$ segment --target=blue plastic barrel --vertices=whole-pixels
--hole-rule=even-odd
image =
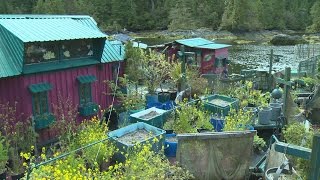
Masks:
[[[176,134],[166,134],[165,145],[164,152],[167,157],[176,157],[177,145],[179,143],[176,141],[178,140],[174,141],[169,140],[176,137]]]
[[[216,132],[222,132],[223,130],[225,121],[224,120],[217,117],[212,117],[210,120],[210,121],[214,128]]]

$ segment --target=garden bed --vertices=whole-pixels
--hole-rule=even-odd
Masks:
[[[204,102],[204,105],[205,109],[213,113],[214,114],[216,113],[220,115],[221,116],[227,116],[231,108],[236,109],[236,111],[239,107],[239,100],[237,99],[226,96],[216,94],[211,96],[208,97],[206,102]]]
[[[154,117],[159,115],[161,114],[155,111],[150,111],[150,112],[144,115],[138,117],[141,119],[148,120],[149,120]]]
[[[147,130],[143,129],[139,129],[139,130],[132,132],[129,133],[117,139],[120,142],[126,144],[134,145],[135,143],[143,141],[151,137],[152,137],[152,132],[148,132]]]
[[[152,107],[147,109],[130,115],[132,124],[133,123],[138,122],[143,122],[159,128],[162,128],[164,123],[164,114],[168,111],[164,110],[154,107]]]
[[[121,152],[124,153],[130,152],[137,142],[138,143],[142,144],[151,143],[152,145],[152,150],[157,152],[161,149],[164,143],[164,137],[165,131],[156,127],[150,125],[142,122],[139,122],[135,123],[108,133],[109,138],[110,137],[111,141],[115,142],[115,144],[121,153],[116,155],[116,160],[120,162],[125,160],[124,156]],[[154,141],[155,138],[159,139],[157,140],[159,141]]]

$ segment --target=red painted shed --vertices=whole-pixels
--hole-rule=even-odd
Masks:
[[[232,45],[222,44],[218,44],[209,40],[201,38],[190,38],[192,39],[187,39],[175,40],[174,42],[166,44],[166,53],[168,57],[176,59],[178,57],[177,53],[180,49],[181,45],[185,45],[185,52],[194,52],[194,55],[192,57],[188,57],[191,59],[191,64],[198,66],[202,74],[219,74],[228,69],[227,63],[228,65],[228,48]]]
[[[8,103],[12,106],[16,106],[16,114],[17,121],[23,121],[34,120],[36,129],[39,134],[42,141],[53,137],[46,137],[51,134],[49,125],[53,123],[58,119],[54,111],[54,107],[59,105],[66,106],[65,101],[70,101],[78,112],[77,119],[78,121],[96,114],[99,110],[98,105],[103,109],[107,108],[112,102],[112,97],[104,94],[110,90],[103,81],[115,79],[118,73],[122,75],[122,63],[124,56],[123,52],[116,48],[106,39],[107,35],[100,31],[95,21],[89,16],[69,16],[47,15],[0,15],[0,103],[4,104]],[[61,107],[65,110],[69,107]]]

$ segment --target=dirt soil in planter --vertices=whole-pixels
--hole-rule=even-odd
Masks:
[[[141,119],[148,120],[149,120],[154,117],[158,115],[159,115],[161,114],[155,111],[152,111],[144,115],[138,117]]]
[[[214,99],[208,102],[211,103],[211,104],[223,107],[226,107],[231,104],[230,102],[222,100],[223,99]]]
[[[143,141],[150,138],[151,136],[152,138],[153,133],[151,132],[146,131],[148,130],[143,129],[139,129],[139,130],[132,132],[129,133],[124,135],[116,140],[120,141],[119,142],[126,144],[134,145],[135,143]]]
[[[166,141],[169,142],[178,142],[177,137],[175,136],[173,137],[166,137]]]

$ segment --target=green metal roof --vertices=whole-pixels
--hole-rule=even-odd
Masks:
[[[102,56],[101,62],[104,63],[117,61],[121,61],[124,60],[125,54],[125,48],[123,44],[119,41],[110,41],[106,40],[103,53]]]
[[[87,75],[85,76],[78,76],[77,79],[81,84],[94,82],[95,81],[97,80],[95,76],[93,75]]]
[[[31,15],[25,14],[27,15],[21,14],[6,14],[4,15],[0,15],[0,19],[71,19],[76,21],[86,26],[96,30],[100,31],[100,30],[97,25],[97,22],[91,17],[87,15]]]
[[[231,45],[222,44],[218,44],[203,38],[192,38],[190,39],[184,39],[174,41],[176,42],[183,45],[190,47],[200,48],[209,49],[219,49],[231,46]]]
[[[105,34],[99,31],[95,30],[76,21],[71,19],[0,19],[0,26],[3,26],[5,28],[25,43],[28,42],[37,42],[52,41],[67,40],[76,39],[101,38],[105,38],[106,36]]]
[[[37,84],[33,84],[29,85],[29,90],[33,93],[37,93],[47,91],[52,89],[52,85],[49,83],[41,83]]]
[[[9,15],[0,15],[0,78],[19,75],[23,72],[24,44],[26,42],[51,41],[55,41],[76,39],[97,38],[104,38],[108,36],[101,32],[93,18],[89,16],[75,15]],[[110,42],[106,41],[103,54],[101,61],[103,63],[115,61],[119,61],[124,59],[124,53],[120,54]]]
[[[228,47],[232,46],[231,45],[223,44],[218,44],[212,43],[214,44],[208,44],[204,45],[196,46],[198,48],[213,49],[220,49]]]

